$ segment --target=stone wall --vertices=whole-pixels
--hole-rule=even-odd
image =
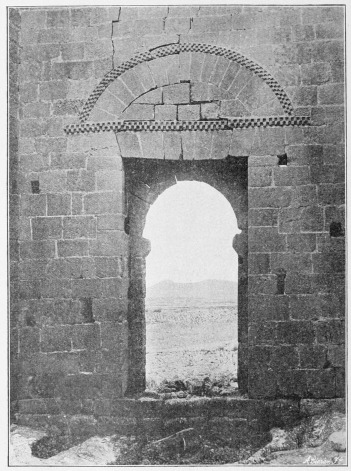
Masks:
[[[95,413],[98,399],[122,398],[127,390],[131,363],[144,362],[142,347],[134,359],[129,358],[131,342],[144,342],[142,337],[136,340],[130,330],[131,292],[135,279],[129,263],[132,244],[128,226],[131,208],[125,189],[125,161],[129,159],[195,160],[246,157],[248,169],[248,209],[241,228],[249,240],[243,247],[246,287],[241,295],[241,303],[249,305],[241,346],[247,374],[240,384],[251,398],[300,397],[329,398],[344,396],[344,204],[344,7],[242,7],[186,6],[168,7],[10,8],[10,192],[11,294],[12,396],[24,422],[29,414],[54,415],[58,421]]]

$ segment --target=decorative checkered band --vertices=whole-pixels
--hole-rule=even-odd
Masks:
[[[86,122],[93,107],[101,95],[110,83],[125,72],[139,64],[145,62],[169,55],[179,54],[181,52],[197,52],[210,54],[224,57],[231,61],[236,62],[240,65],[245,67],[261,78],[272,90],[281,104],[283,109],[288,115],[292,115],[293,111],[292,103],[282,87],[274,78],[273,76],[262,67],[239,53],[222,47],[205,44],[187,43],[180,44],[176,43],[164,46],[160,46],[145,52],[140,52],[136,54],[130,59],[106,74],[91,94],[84,105],[79,115],[79,119],[82,124]]]
[[[120,132],[161,131],[210,131],[240,129],[254,127],[305,126],[310,125],[310,116],[275,116],[273,117],[251,117],[211,120],[195,120],[171,121],[161,120],[157,121],[147,120],[139,120],[133,121],[123,120],[107,122],[72,124],[65,127],[65,132],[69,135],[87,133],[96,133],[108,131]]]

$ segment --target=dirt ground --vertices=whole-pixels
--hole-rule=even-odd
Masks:
[[[162,381],[178,379],[185,380],[202,379],[207,376],[213,381],[237,377],[237,308],[235,304],[230,302],[215,302],[193,299],[187,299],[171,300],[163,298],[147,300],[146,311],[146,370],[147,382],[148,386],[157,385]]]
[[[343,466],[347,465],[346,444],[346,421],[345,414],[331,411],[318,416],[304,419],[300,424],[290,430],[274,429],[270,431],[271,441],[256,452],[250,452],[250,446],[245,450],[238,450],[226,447],[221,447],[216,444],[200,439],[195,429],[188,429],[167,438],[155,441],[138,442],[135,437],[110,436],[106,437],[92,437],[80,444],[46,459],[37,458],[31,454],[31,445],[44,436],[45,432],[15,425],[11,425],[10,438],[10,451],[9,462],[10,466],[103,466],[108,464],[123,465],[196,464],[266,466],[293,466],[306,467]],[[248,457],[240,460],[239,455]],[[179,443],[186,446],[178,447]]]

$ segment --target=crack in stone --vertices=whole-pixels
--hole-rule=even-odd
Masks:
[[[128,193],[132,196],[136,197],[137,198],[145,203],[150,206],[151,205],[150,202],[149,202],[138,195],[137,195],[133,193],[129,190],[128,189]]]
[[[115,66],[115,59],[114,61],[115,51],[113,37],[113,23],[115,22],[112,22],[111,30],[111,34],[112,50],[112,67],[114,70]]]

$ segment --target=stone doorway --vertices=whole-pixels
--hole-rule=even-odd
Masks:
[[[144,391],[146,383],[145,367],[146,363],[146,334],[145,303],[146,289],[145,276],[146,258],[150,250],[150,242],[142,236],[148,211],[150,207],[159,195],[176,181],[193,180],[207,183],[224,195],[231,205],[237,218],[237,223],[241,233],[236,235],[233,241],[233,247],[238,253],[238,381],[240,393],[247,392],[247,338],[248,334],[247,305],[247,206],[248,202],[247,191],[247,157],[229,157],[222,160],[210,160],[192,161],[188,160],[170,161],[151,159],[123,159],[125,173],[126,215],[126,231],[130,237],[129,271],[130,285],[128,296],[129,354],[129,373],[127,394],[136,394]]]

